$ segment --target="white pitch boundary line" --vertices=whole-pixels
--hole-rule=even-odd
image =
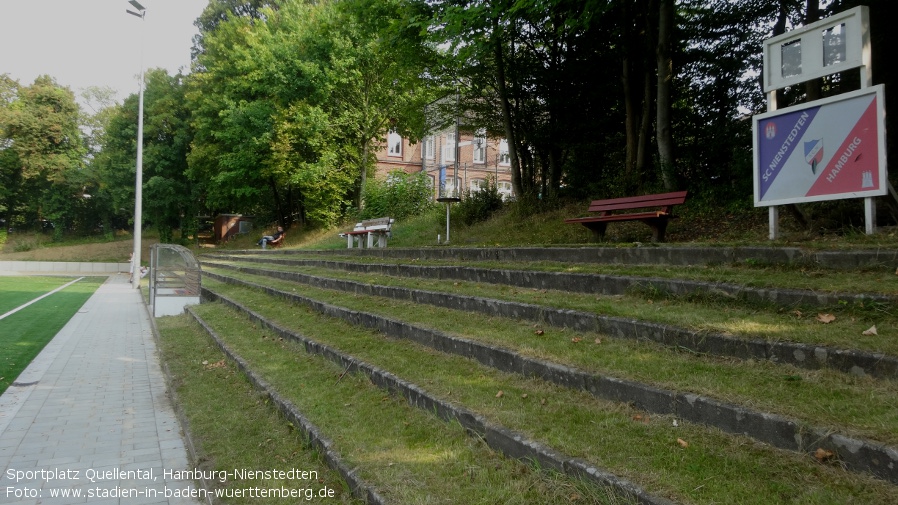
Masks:
[[[0,320],[1,320],[45,298],[83,279],[85,277],[80,277],[72,281],[26,303],[0,316]]]

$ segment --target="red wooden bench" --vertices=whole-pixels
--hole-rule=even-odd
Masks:
[[[588,211],[599,215],[578,218],[566,219],[564,223],[575,224],[581,224],[591,230],[599,240],[604,238],[606,227],[609,222],[626,221],[641,221],[651,227],[653,231],[652,242],[663,242],[666,228],[669,220],[676,217],[673,214],[673,207],[684,203],[687,195],[687,191],[592,201]],[[618,211],[630,211],[651,208],[659,208],[657,210],[623,213],[614,213]]]

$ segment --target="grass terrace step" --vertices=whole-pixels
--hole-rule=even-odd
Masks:
[[[820,266],[837,270],[869,269],[894,272],[898,262],[898,250],[892,249],[869,250],[817,251],[791,247],[772,248],[768,247],[694,247],[686,245],[666,245],[625,244],[608,247],[564,247],[454,248],[441,247],[425,248],[392,248],[313,250],[301,249],[270,251],[271,255],[313,255],[331,257],[352,256],[362,258],[384,258],[408,260],[443,260],[457,262],[485,261],[508,262],[532,262],[549,261],[573,263],[634,264],[657,265],[717,265],[728,264]],[[257,254],[257,250],[233,251],[242,254]]]
[[[465,408],[554,449],[589,462],[634,482],[654,495],[662,495],[681,503],[806,503],[887,502],[897,488],[881,480],[845,472],[837,462],[820,463],[810,457],[781,450],[664,415],[649,415],[624,403],[610,402],[537,379],[504,373],[460,357],[440,354],[412,343],[398,341],[282,301],[257,290],[209,282],[213,289],[226,293],[283,328],[294,329],[332,347],[423,387],[433,397]],[[267,330],[256,329],[256,346],[266,350],[264,335]],[[236,318],[233,309],[227,309],[210,319]],[[260,355],[259,364],[275,360],[273,351]],[[391,431],[382,431],[382,437],[391,438]],[[290,369],[290,365],[273,364],[278,368]],[[214,303],[199,306],[205,310]]]
[[[794,279],[789,281],[790,287],[776,286],[776,280],[782,282],[783,272],[766,275],[756,269],[717,269],[715,273],[683,269],[665,272],[668,277],[677,274],[696,277],[692,279],[653,276],[666,271],[641,267],[645,275],[615,275],[599,273],[561,271],[544,264],[525,269],[516,269],[447,265],[391,264],[351,261],[332,261],[312,259],[294,259],[261,255],[215,255],[212,259],[295,266],[305,266],[361,273],[372,273],[390,276],[456,280],[470,282],[498,284],[520,287],[608,295],[622,295],[634,291],[651,291],[668,296],[687,297],[720,297],[728,300],[754,304],[765,303],[785,307],[823,307],[841,304],[895,304],[898,300],[898,279],[891,273],[876,272],[862,276],[857,273],[827,273],[826,278],[818,274],[815,282],[810,279],[805,283],[807,289],[796,289]],[[861,292],[831,292],[833,284],[856,289]],[[722,278],[727,276],[734,278],[731,282]],[[878,293],[874,290],[885,290],[888,294]],[[794,269],[789,272],[794,277]]]
[[[499,426],[492,425],[480,417],[466,410],[438,400],[430,396],[422,388],[402,380],[390,373],[270,322],[248,309],[241,307],[252,322],[264,329],[270,330],[281,340],[285,339],[300,344],[311,354],[320,355],[342,367],[341,379],[346,373],[360,373],[368,377],[373,384],[406,399],[411,405],[434,414],[441,419],[459,424],[467,431],[504,455],[516,457],[526,462],[533,462],[538,468],[547,469],[551,472],[566,473],[574,479],[598,483],[600,487],[618,494],[595,493],[596,489],[590,490],[603,501],[607,499],[617,502],[621,498],[625,501],[650,505],[673,505],[669,500],[652,496],[628,482],[576,459],[571,459],[525,439],[520,435]],[[240,367],[263,390],[274,398],[280,409],[290,418],[302,417],[288,400],[283,399],[251,369],[249,365],[231,350],[206,322],[201,319],[192,308],[187,311],[201,324],[231,358],[238,362]],[[225,304],[232,307],[240,305],[228,300]],[[302,425],[309,424],[303,419]]]
[[[691,330],[667,325],[532,304],[408,288],[374,284],[384,278],[378,276],[362,275],[363,282],[325,277],[298,272],[283,264],[278,270],[245,266],[238,262],[227,263],[204,261],[206,267],[230,268],[256,275],[267,276],[321,287],[374,296],[379,296],[481,313],[490,316],[510,317],[573,330],[601,332],[615,337],[650,341],[698,353],[747,359],[763,359],[813,369],[828,367],[853,374],[868,375],[879,378],[898,379],[898,357],[852,349],[839,349],[821,345],[787,342],[754,338],[742,338],[721,334]]]
[[[717,427],[732,433],[743,433],[766,443],[790,450],[807,451],[822,448],[838,454],[846,467],[856,471],[868,471],[898,484],[898,451],[878,443],[853,438],[818,427],[803,425],[796,421],[699,396],[656,389],[647,385],[605,376],[585,374],[578,370],[572,370],[558,363],[526,358],[509,349],[480,344],[467,339],[455,338],[437,331],[431,331],[368,313],[356,312],[318,303],[311,299],[268,288],[270,294],[309,305],[322,312],[386,332],[390,336],[407,339],[447,352],[465,356],[504,371],[536,376],[575,389],[587,390],[601,398],[632,402],[639,407],[654,413],[674,414],[688,420]],[[204,288],[204,296],[216,298],[215,293]]]
[[[538,469],[517,460],[504,458],[490,449],[479,439],[468,436],[461,424],[444,422],[429,412],[414,408],[402,399],[376,387],[364,374],[355,373],[321,356],[305,353],[302,347],[250,322],[246,317],[220,304],[203,304],[191,309],[257,386],[263,388],[279,408],[297,412],[331,442],[327,451],[339,453],[345,466],[370,486],[367,501],[371,503],[423,504],[438,503],[570,503],[575,496],[577,502],[617,504],[633,502],[581,481]]]
[[[397,338],[412,338],[451,352],[473,353],[473,349],[483,348],[477,357],[519,371],[532,366],[534,361],[551,361],[596,375],[607,375],[676,392],[706,396],[735,405],[750,405],[757,410],[799,419],[801,426],[813,425],[838,426],[851,437],[873,439],[894,447],[898,441],[898,409],[898,385],[893,381],[879,381],[868,378],[847,376],[832,370],[811,371],[765,362],[722,360],[669,350],[647,343],[613,340],[596,333],[555,331],[526,323],[433,307],[306,287],[297,292],[297,285],[284,281],[234,273],[225,281],[267,290],[275,296],[314,307],[319,310],[387,331]]]
[[[314,473],[314,478],[306,480],[266,479],[247,481],[226,478],[206,479],[202,484],[210,491],[230,495],[227,501],[230,505],[259,504],[259,497],[237,497],[236,494],[249,487],[295,490],[304,501],[311,491],[314,499],[333,491],[332,504],[361,505],[366,501],[352,498],[348,484],[340,474],[329,467],[319,451],[310,445],[310,440],[275,411],[267,406],[268,398],[259,394],[239,371],[234,363],[228,360],[202,329],[185,316],[160,318],[156,320],[159,337],[159,348],[185,428],[190,434],[197,467],[207,474],[246,469],[250,470],[293,469]],[[264,503],[273,505],[297,503],[296,497],[275,498],[267,497]]]

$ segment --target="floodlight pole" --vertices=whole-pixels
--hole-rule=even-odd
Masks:
[[[143,159],[143,115],[144,91],[143,44],[143,23],[145,19],[146,9],[137,0],[129,0],[129,2],[136,10],[136,12],[126,8],[126,12],[140,18],[142,22],[141,35],[140,62],[140,77],[137,143],[135,189],[134,234],[134,245],[131,269],[131,281],[133,289],[139,289],[141,276],[140,268],[141,264],[142,234],[142,197]]]

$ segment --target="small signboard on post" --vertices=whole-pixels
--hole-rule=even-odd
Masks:
[[[861,68],[869,72],[871,60],[868,8],[861,6],[842,12],[792,31],[764,40],[764,91],[769,92],[817,78],[855,68]],[[869,75],[861,78],[866,82],[865,86],[870,84]]]
[[[755,206],[777,205],[847,198],[859,198],[885,195],[887,191],[883,87],[879,85],[815,102],[755,116],[753,122],[754,154],[755,162]]]
[[[873,197],[887,194],[890,188],[887,176],[884,114],[884,86],[872,86],[871,52],[868,7],[860,6],[764,41],[764,90],[768,95],[768,112],[753,117],[754,179],[754,206],[768,206],[770,210],[770,239],[776,239],[778,232],[777,205],[850,198],[864,198],[867,234],[875,231],[875,207]],[[860,68],[860,90],[780,110],[776,101],[776,90],[854,68]]]

